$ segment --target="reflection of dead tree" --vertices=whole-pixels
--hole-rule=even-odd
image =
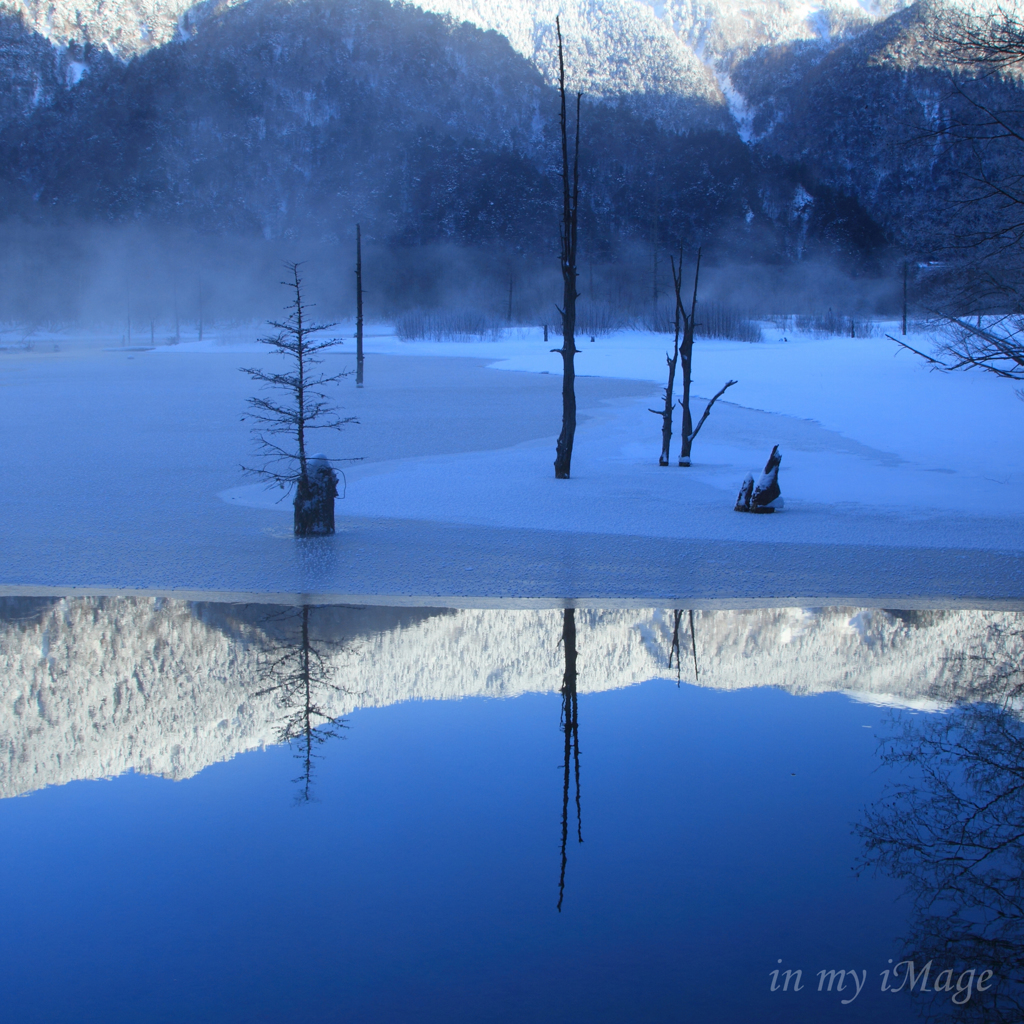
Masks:
[[[673,631],[668,662],[668,667],[671,668],[674,656],[677,669],[677,686],[681,679],[680,628],[683,612],[680,608],[673,611]],[[693,609],[688,609],[689,628],[695,675],[695,682],[699,681],[699,676],[696,646],[694,616]]]
[[[577,660],[575,610],[567,607],[563,614],[563,626],[562,641],[564,649],[565,666],[563,676],[561,726],[564,737],[562,823],[561,836],[561,862],[559,886],[558,912],[562,908],[567,860],[568,817],[571,771],[575,772],[575,795],[578,842],[582,844],[578,726],[577,689]]]
[[[940,715],[905,722],[901,733],[884,741],[883,764],[905,773],[905,781],[889,784],[882,798],[866,812],[858,831],[865,843],[864,863],[906,881],[915,912],[907,955],[921,967],[932,959],[933,1018],[998,1022],[1024,1020],[1024,830],[1024,723],[1016,712],[994,704],[974,704]],[[951,969],[956,980],[969,968],[994,971],[990,990],[953,1006],[954,991],[936,986],[938,972]]]
[[[340,736],[345,724],[333,714],[326,703],[332,695],[351,692],[330,681],[331,671],[322,649],[328,642],[314,639],[310,631],[310,606],[303,605],[299,613],[289,612],[298,620],[283,639],[269,641],[261,665],[261,675],[269,683],[257,692],[256,696],[272,695],[285,713],[278,726],[279,742],[295,744],[297,757],[302,764],[302,773],[294,781],[300,784],[298,801],[307,803],[311,798],[313,763],[317,756],[316,748],[330,738]]]

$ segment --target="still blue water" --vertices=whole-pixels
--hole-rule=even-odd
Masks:
[[[0,802],[0,1017],[12,1021],[124,1022],[241,1021],[449,1022],[896,1021],[916,1019],[914,999],[879,991],[879,974],[898,953],[909,909],[891,878],[852,870],[863,844],[850,828],[881,790],[877,737],[893,730],[892,712],[833,694],[802,698],[768,688],[725,692],[656,679],[626,689],[580,695],[578,707],[583,844],[578,843],[572,798],[563,907],[557,911],[563,786],[559,694],[409,703],[351,713],[345,738],[321,746],[311,802],[296,801],[301,764],[287,745],[243,754],[180,782],[131,773],[109,781],[80,781]],[[860,996],[816,991],[819,969],[868,971]],[[804,971],[802,992],[770,992],[770,971],[781,966]]]

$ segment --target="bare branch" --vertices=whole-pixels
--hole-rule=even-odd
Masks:
[[[702,416],[694,429],[690,435],[690,442],[696,437],[704,423],[707,419],[715,402],[723,395],[728,388],[739,382],[735,380],[729,380],[709,402]]]
[[[942,369],[950,369],[945,364],[929,356],[906,343],[886,333],[886,337],[894,342],[899,346],[912,352],[924,359],[928,362]]]

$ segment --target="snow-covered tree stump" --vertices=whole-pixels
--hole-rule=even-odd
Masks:
[[[754,480],[752,474],[748,473],[741,485],[734,508],[734,510],[744,512],[749,511],[751,498],[754,487]]]
[[[778,476],[781,460],[779,446],[775,445],[765,467],[763,474],[755,486],[752,475],[748,474],[742,485],[734,507],[736,511],[756,513],[773,513],[784,506],[778,481]]]
[[[338,478],[326,457],[320,453],[306,460],[307,474],[297,481],[294,503],[294,532],[298,536],[334,534],[335,530],[335,514],[334,501],[338,494]]]

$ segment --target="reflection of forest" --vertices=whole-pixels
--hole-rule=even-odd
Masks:
[[[287,640],[296,610],[256,604],[223,605],[148,598],[0,599],[0,740],[7,755],[0,763],[0,796],[76,779],[115,775],[129,768],[181,779],[215,761],[280,740],[282,706],[260,673],[267,650]],[[800,694],[842,689],[875,700],[937,707],[957,699],[999,696],[1013,683],[1006,674],[1024,652],[1017,613],[966,611],[910,612],[825,608],[694,612],[694,626],[671,610],[576,610],[580,693],[625,686],[659,676],[693,682],[694,653],[699,658],[700,684],[722,689],[771,684]],[[551,642],[564,628],[562,609],[444,610],[334,607],[311,608],[308,625],[320,644],[323,661],[317,707],[332,721],[356,709],[414,699],[451,699],[472,695],[503,696],[558,690],[564,669],[562,649]],[[697,652],[686,650],[694,631]],[[673,655],[673,636],[683,647]]]

